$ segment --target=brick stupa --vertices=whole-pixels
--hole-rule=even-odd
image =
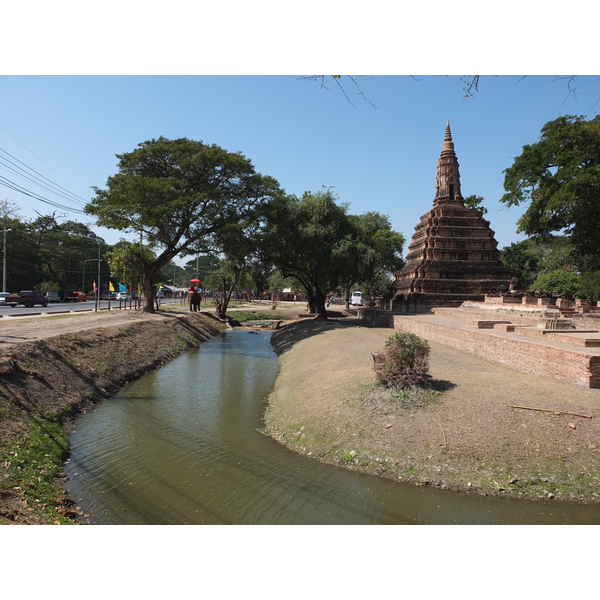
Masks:
[[[489,222],[483,218],[481,210],[467,208],[461,195],[459,166],[454,149],[449,123],[447,123],[444,140],[437,168],[436,193],[432,209],[421,217],[409,246],[405,266],[395,276],[393,287],[394,294],[392,308],[404,310],[412,303],[421,306],[458,306],[465,301],[482,301],[485,294],[491,294],[507,288],[516,274],[500,261],[496,241]]]

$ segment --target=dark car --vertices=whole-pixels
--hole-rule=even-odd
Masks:
[[[58,292],[58,293],[62,302],[76,302],[78,301],[78,297],[77,293],[72,290],[62,290]]]
[[[45,296],[38,291],[34,290],[27,290],[19,292],[19,295],[12,295],[5,298],[4,303],[14,307],[20,304],[26,307],[32,307],[35,305],[41,305],[47,307],[48,301]]]

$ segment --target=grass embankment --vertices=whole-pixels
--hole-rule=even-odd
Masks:
[[[66,495],[62,485],[64,481],[63,464],[69,454],[69,429],[76,416],[135,379],[222,331],[224,326],[210,315],[202,314],[176,315],[166,311],[148,320],[133,320],[125,325],[99,328],[49,338],[39,342],[22,344],[0,354],[0,523],[57,524],[74,522],[78,510]]]
[[[338,321],[321,321],[317,319],[289,324],[273,334],[273,343],[279,355],[281,370],[265,414],[266,432],[291,449],[325,462],[402,481],[482,494],[526,498],[600,502],[600,391],[519,373],[485,360],[431,343],[429,390],[417,395],[376,387],[371,352],[380,351],[393,331]],[[545,411],[520,410],[511,407],[517,403],[540,407]]]

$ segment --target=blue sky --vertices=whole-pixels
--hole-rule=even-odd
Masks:
[[[579,96],[569,95],[566,81],[551,75],[527,76],[483,76],[475,98],[464,98],[460,76],[363,76],[358,79],[361,90],[376,108],[364,100],[348,77],[341,80],[350,102],[329,77],[323,90],[320,81],[304,81],[293,75],[101,76],[0,75],[0,158],[20,161],[86,202],[92,195],[91,186],[103,187],[108,177],[116,172],[116,154],[133,150],[138,143],[161,136],[170,138],[187,137],[245,154],[259,172],[275,177],[288,192],[298,195],[331,186],[353,215],[375,210],[390,217],[394,229],[404,234],[408,244],[420,217],[432,207],[436,170],[447,119],[450,123],[460,167],[463,196],[474,194],[484,196],[490,222],[500,248],[520,239],[515,227],[523,209],[507,208],[498,201],[503,193],[503,170],[510,166],[524,145],[537,141],[542,125],[562,114],[595,115],[600,107],[600,87],[592,76],[578,76]],[[22,217],[34,218],[37,213],[65,212],[0,185],[0,198],[20,203]],[[78,210],[82,204],[41,189],[2,167],[1,175],[53,201]],[[122,233],[93,228],[110,243],[118,241]],[[72,211],[67,217],[91,224],[91,218]]]

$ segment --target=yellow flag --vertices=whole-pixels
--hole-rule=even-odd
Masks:
[[[114,290],[115,292],[112,282],[109,282],[109,291],[113,292]]]

